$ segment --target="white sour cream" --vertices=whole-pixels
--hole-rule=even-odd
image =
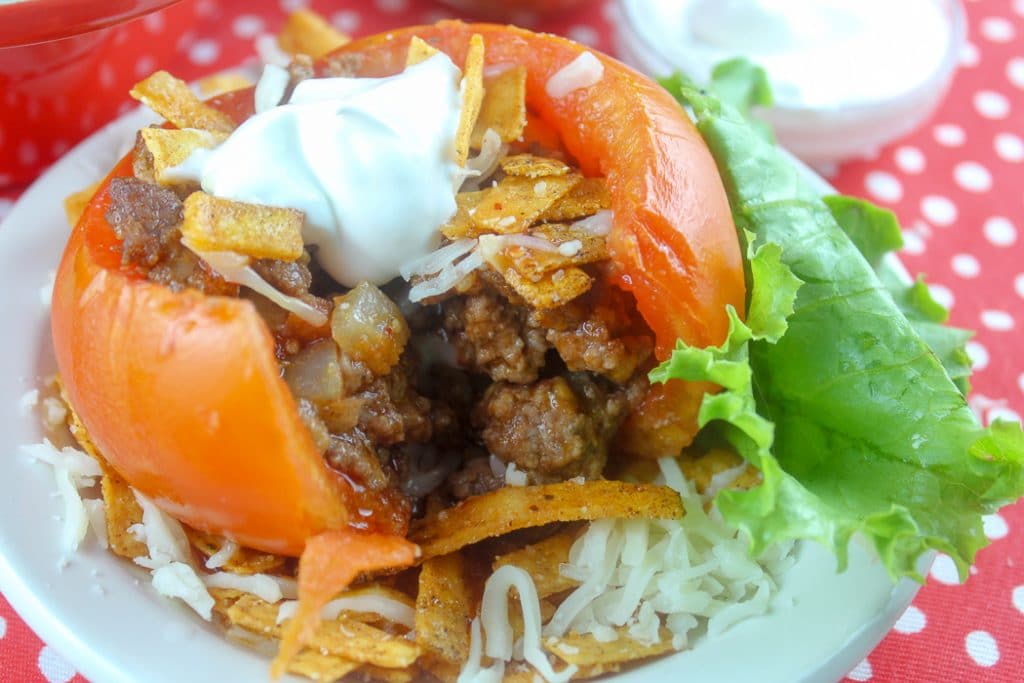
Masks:
[[[401,266],[434,250],[440,241],[439,228],[456,212],[455,192],[466,173],[454,162],[454,141],[461,110],[458,68],[441,53],[389,78],[314,78],[300,83],[286,104],[269,108],[249,118],[217,149],[197,151],[175,170],[178,177],[198,180],[206,193],[230,200],[299,209],[305,213],[304,242],[317,246],[316,257],[325,270],[340,283],[351,288],[365,281],[380,285],[398,276]]]

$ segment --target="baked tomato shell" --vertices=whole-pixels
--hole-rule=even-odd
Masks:
[[[243,300],[171,291],[120,268],[120,245],[104,217],[110,202],[104,184],[72,233],[56,277],[51,318],[57,362],[71,401],[99,449],[129,483],[175,517],[199,529],[227,536],[248,547],[297,556],[314,534],[347,526],[353,501],[348,483],[327,468],[298,416],[295,402],[281,377],[270,334],[252,305]],[[559,136],[587,174],[607,177],[615,220],[609,240],[618,285],[632,292],[643,317],[656,335],[658,356],[664,358],[678,339],[700,346],[722,342],[727,332],[726,304],[743,311],[744,281],[738,241],[722,184],[706,146],[677,103],[655,83],[612,59],[596,54],[604,69],[599,83],[556,99],[546,94],[546,81],[587,49],[568,40],[509,27],[443,22],[374,36],[345,45],[339,53],[359,55],[360,75],[389,75],[403,70],[409,38],[418,34],[462,63],[470,35],[483,34],[488,65],[521,64],[528,70],[528,104]],[[252,92],[242,91],[218,99],[215,104],[240,120],[252,111]],[[111,175],[131,175],[127,159]]]
[[[246,300],[206,296],[194,291],[175,292],[120,269],[120,246],[104,217],[110,200],[105,185],[90,203],[72,234],[56,276],[51,317],[58,366],[70,400],[104,457],[132,486],[155,501],[165,511],[196,528],[225,535],[247,546],[270,552],[299,555],[308,536],[345,525],[348,519],[345,482],[328,470],[298,415],[296,404],[280,375],[271,335],[253,306]],[[131,175],[131,164],[126,159],[111,176]]]

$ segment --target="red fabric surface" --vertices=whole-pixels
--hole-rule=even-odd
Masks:
[[[940,301],[952,307],[951,322],[979,330],[969,349],[977,365],[971,402],[984,421],[1000,415],[1018,420],[1024,405],[1024,358],[1017,351],[1016,335],[1024,321],[1024,199],[1024,0],[979,0],[965,3],[969,17],[969,42],[949,95],[937,113],[916,133],[887,147],[875,157],[842,165],[830,180],[843,192],[870,198],[896,211],[905,229],[907,245],[902,256],[910,271],[926,273]],[[968,584],[957,586],[951,562],[941,556],[917,599],[886,639],[846,679],[858,681],[979,681],[1007,683],[1024,681],[1024,502],[985,520],[991,546],[980,553]],[[287,11],[305,3],[300,0],[188,0],[180,6],[122,28],[113,41],[122,48],[92,73],[110,115],[131,105],[126,95],[127,85],[158,66],[191,80],[252,58],[255,37],[278,29]],[[0,598],[0,683],[84,681],[58,653],[43,644]],[[314,0],[311,5],[339,28],[358,35],[454,16],[445,6],[423,0]],[[613,3],[596,3],[554,18],[518,17],[519,22],[533,28],[562,33],[605,51],[612,52]],[[152,55],[157,43],[175,42],[175,55],[158,65]],[[0,219],[24,188],[0,189]],[[182,35],[166,35],[169,26],[178,25],[184,14],[193,26]]]

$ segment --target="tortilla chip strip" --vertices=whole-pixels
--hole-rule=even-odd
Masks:
[[[337,48],[350,42],[351,38],[335,29],[320,15],[308,9],[298,9],[289,15],[277,39],[278,46],[284,51],[292,55],[303,54],[318,59]]]
[[[583,179],[577,173],[558,176],[550,176],[539,179],[511,176],[506,176],[496,186],[486,190],[471,215],[477,234],[491,233],[508,234],[524,232],[532,225],[560,199]]]
[[[330,654],[325,655],[318,651],[308,650],[300,653],[289,663],[287,672],[303,676],[319,683],[334,683],[360,668],[360,663]]]
[[[721,449],[713,449],[698,457],[684,456],[678,460],[680,467],[688,481],[693,482],[698,492],[703,492],[710,487],[714,476],[724,471],[743,465],[744,461],[737,454]],[[730,484],[729,488],[750,489],[761,483],[761,473],[749,463],[745,470]]]
[[[139,130],[144,143],[152,158],[154,179],[161,184],[173,184],[177,181],[167,173],[168,169],[183,163],[196,149],[210,149],[218,145],[227,138],[227,134],[220,132],[210,132],[198,129],[170,129],[150,127]]]
[[[467,499],[433,517],[425,519],[418,523],[410,536],[419,545],[424,559],[451,553],[477,542],[525,528],[541,526],[551,523],[616,518],[679,519],[684,514],[679,495],[667,487],[647,484],[632,484],[618,481],[597,480],[578,483],[574,481],[538,486],[506,487]]]
[[[142,523],[143,513],[133,492],[125,480],[107,466],[103,466],[104,474],[101,481],[101,491],[105,505],[106,525],[109,545],[112,551],[118,555],[131,559],[148,556],[149,552],[146,544],[139,541],[128,529],[134,525]]]
[[[601,210],[610,208],[611,204],[610,195],[605,180],[601,178],[585,178],[575,185],[555,202],[537,218],[537,222],[548,223],[559,223],[583,218],[594,214]]]
[[[455,215],[439,229],[448,239],[453,241],[468,237],[475,237],[479,235],[472,217],[481,200],[488,195],[489,190],[478,190],[480,191],[459,192],[455,197],[457,207]]]
[[[567,663],[583,667],[624,663],[660,655],[673,651],[672,640],[672,633],[665,629],[660,632],[660,642],[650,645],[639,643],[631,638],[626,627],[616,628],[619,638],[610,642],[600,642],[589,634],[583,635],[573,632],[559,638],[547,638],[543,640],[544,648]]]
[[[428,559],[421,568],[416,604],[415,629],[417,643],[426,651],[454,665],[461,665],[468,657],[470,645],[470,624],[474,611],[474,600],[470,590],[464,559],[459,553]]]
[[[500,167],[509,175],[538,179],[545,176],[558,176],[568,174],[571,168],[560,160],[538,156],[531,154],[519,154],[506,157],[500,161]]]
[[[509,285],[534,308],[543,309],[553,308],[569,302],[585,293],[592,286],[593,280],[587,273],[577,267],[571,267],[559,269],[535,282],[530,278],[523,276],[513,268],[507,267],[499,271]]]
[[[471,135],[479,115],[484,94],[483,78],[484,44],[483,37],[479,34],[473,34],[470,39],[463,70],[463,75],[461,87],[462,93],[462,105],[461,114],[455,138],[455,159],[458,166],[464,167],[469,153]]]
[[[273,572],[287,564],[288,558],[243,547],[238,547],[234,554],[217,570],[247,575]],[[185,526],[185,530],[191,545],[208,558],[219,550],[226,540],[222,537]]]
[[[130,92],[131,96],[144,104],[178,128],[194,128],[212,132],[229,133],[235,129],[235,123],[229,116],[205,104],[191,91],[186,83],[174,77],[166,71],[157,71],[133,87]]]
[[[470,138],[470,146],[476,149],[481,147],[484,135],[488,129],[494,130],[503,142],[510,143],[520,138],[526,125],[527,113],[525,101],[526,89],[526,68],[516,65],[492,76],[485,75],[483,80],[484,94],[480,112]]]
[[[560,269],[598,262],[609,258],[606,241],[603,237],[593,235],[585,231],[573,228],[571,224],[542,224],[530,229],[527,234],[543,239],[557,246],[568,243],[576,243],[576,251],[567,256],[560,253],[528,248],[518,245],[512,245],[505,248],[504,253],[508,260],[509,265],[530,281],[539,282],[548,275]]]
[[[568,562],[569,551],[578,536],[578,531],[574,529],[556,534],[544,540],[497,557],[492,564],[495,571],[502,566],[511,565],[527,571],[533,580],[540,599],[578,586],[579,582],[561,575],[559,569],[561,564]]]
[[[212,97],[229,92],[246,88],[254,85],[251,80],[239,73],[220,73],[200,79],[197,84],[201,94],[205,97]]]
[[[381,667],[364,663],[357,672],[358,676],[363,679],[371,681],[380,681],[384,683],[409,683],[415,679],[420,680],[419,672],[414,668],[397,669]]]
[[[77,223],[89,202],[90,202],[95,193],[101,183],[97,182],[69,195],[63,200],[63,205],[67,221],[70,227],[74,227]]]
[[[408,67],[422,62],[439,53],[439,50],[427,42],[417,36],[413,36],[410,41],[407,54],[406,65]]]
[[[389,668],[400,668],[414,664],[420,653],[419,646],[402,636],[394,635],[360,621],[341,615],[337,619],[321,622],[305,645],[309,650],[342,657],[353,662],[373,664]],[[278,605],[270,604],[251,594],[243,594],[226,611],[227,620],[232,624],[264,637],[281,638],[286,627],[277,623]]]
[[[271,676],[278,677],[283,673],[291,659],[316,636],[321,610],[332,598],[345,589],[361,574],[410,566],[419,556],[418,548],[402,537],[364,532],[343,528],[322,533],[309,539],[300,559],[298,580],[299,604],[296,614],[283,631],[279,653],[271,665]],[[415,648],[414,643],[403,641]]]
[[[300,257],[303,251],[302,230],[304,219],[302,212],[292,209],[251,204],[222,199],[200,192],[195,192],[184,201],[184,218],[181,230],[183,238],[188,240],[190,246],[203,251],[230,251],[257,258],[269,258],[293,261]]]

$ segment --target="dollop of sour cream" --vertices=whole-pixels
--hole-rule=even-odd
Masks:
[[[439,229],[456,211],[455,192],[467,173],[454,162],[454,141],[461,113],[460,71],[445,54],[438,54],[389,78],[317,78],[300,82],[286,103],[260,111],[238,127],[225,142],[213,150],[198,150],[174,170],[177,178],[198,180],[205,192],[224,199],[298,209],[305,213],[304,243],[316,246],[316,259],[333,278],[349,288],[365,281],[380,285],[398,276],[403,265],[434,250],[440,241]]]

